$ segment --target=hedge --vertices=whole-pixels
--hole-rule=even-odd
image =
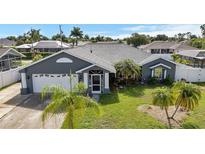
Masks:
[[[30,52],[20,52],[26,56],[26,57],[21,58],[24,60],[32,60],[32,53]],[[43,58],[44,58],[54,53],[44,52],[39,52],[41,53],[37,53],[35,54],[39,54],[43,56]]]

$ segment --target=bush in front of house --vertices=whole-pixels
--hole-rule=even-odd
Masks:
[[[147,82],[148,84],[153,85],[157,84],[158,82],[158,80],[154,77],[150,77]]]
[[[174,81],[173,80],[169,75],[168,77],[167,77],[163,80],[163,84],[168,85],[172,85]]]
[[[43,57],[41,54],[37,54],[33,57],[32,61],[34,62],[37,61],[44,58]]]

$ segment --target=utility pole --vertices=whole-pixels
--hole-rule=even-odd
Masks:
[[[63,48],[62,41],[62,36],[63,32],[61,28],[61,25],[59,25],[60,34],[61,42],[61,50]]]

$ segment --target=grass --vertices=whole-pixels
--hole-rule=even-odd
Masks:
[[[113,129],[118,128],[126,128],[124,129],[131,128],[129,129],[136,128],[168,128],[164,124],[160,122],[148,115],[137,110],[137,107],[143,104],[152,104],[152,93],[158,86],[146,86],[138,85],[136,86],[130,87],[123,89],[118,92],[113,92],[110,94],[105,94],[101,95],[100,103],[101,115],[97,117],[95,115],[88,111],[84,119],[80,123],[79,128],[109,128]],[[199,84],[202,88],[202,97],[200,101],[199,106],[181,123],[185,126],[190,127],[201,128],[205,128],[205,84]]]
[[[113,129],[118,128],[166,128],[166,126],[160,122],[148,115],[137,110],[138,106],[144,104],[151,104],[152,102],[152,97],[151,95],[152,91],[157,87],[145,86],[138,85],[134,87],[129,87],[119,91],[120,92],[113,92],[110,94],[104,94],[102,95],[99,103],[100,103],[101,115],[98,117],[94,116],[92,113],[88,112],[85,117],[80,123],[82,123],[78,126],[81,128],[109,128]]]
[[[202,87],[202,95],[201,99],[199,103],[199,106],[185,119],[183,123],[186,124],[191,124],[199,127],[200,128],[205,128],[205,85],[204,83],[199,85],[203,86]]]
[[[22,66],[26,66],[32,63],[32,60],[22,60]]]

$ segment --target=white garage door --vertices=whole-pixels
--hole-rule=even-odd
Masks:
[[[34,74],[32,75],[33,87],[33,92],[36,93],[40,93],[45,86],[59,85],[69,90],[71,88],[70,83],[70,76],[66,74]],[[76,74],[74,75],[73,75],[71,80],[72,82],[72,89],[78,82],[78,75]]]

